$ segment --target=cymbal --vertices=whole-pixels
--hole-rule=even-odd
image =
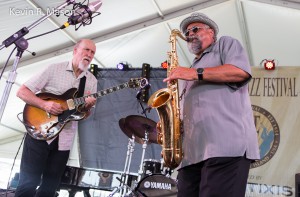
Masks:
[[[130,115],[125,118],[125,127],[130,131],[136,136],[142,139],[143,138],[145,138],[145,133],[147,130],[148,134],[148,142],[155,143],[157,143],[157,139],[156,124],[153,120],[146,118],[142,116],[136,115]]]
[[[125,118],[121,118],[119,121],[119,125],[124,134],[129,138],[132,138],[132,134],[133,134],[130,130],[126,128],[125,122]],[[143,139],[139,138],[138,136],[134,136],[135,138],[135,142],[140,143],[138,144],[143,144]]]

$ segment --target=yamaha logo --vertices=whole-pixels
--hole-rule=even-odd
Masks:
[[[264,109],[258,106],[254,105],[252,105],[252,107],[256,129],[258,135],[258,139],[260,155],[260,160],[257,161],[251,164],[251,168],[255,168],[260,166],[266,163],[271,160],[271,159],[275,154],[279,146],[280,138],[280,130],[276,120],[271,113]]]
[[[171,183],[155,182],[146,181],[144,184],[145,189],[146,188],[157,189],[167,190],[171,190],[172,189],[171,187]]]

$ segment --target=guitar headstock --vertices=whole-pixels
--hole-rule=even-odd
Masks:
[[[148,84],[148,80],[145,78],[133,78],[129,80],[128,85],[129,88],[143,88],[147,86]]]

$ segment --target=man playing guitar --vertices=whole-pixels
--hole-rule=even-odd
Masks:
[[[78,121],[71,121],[66,123],[58,135],[48,140],[38,140],[29,135],[25,138],[21,162],[20,177],[19,183],[14,197],[34,197],[32,196],[50,197],[54,196],[67,163],[71,146],[73,142],[75,134],[77,130]],[[23,100],[26,104],[43,110],[49,117],[58,115],[62,113],[66,110],[66,106],[54,100],[49,100],[40,98],[35,94],[46,92],[56,95],[60,95],[72,88],[78,88],[82,77],[85,77],[84,95],[88,95],[97,91],[97,79],[88,70],[89,65],[94,57],[96,50],[95,44],[92,40],[82,39],[75,46],[73,50],[73,58],[69,61],[52,64],[43,71],[33,77],[23,84],[17,92],[17,96]],[[85,104],[81,106],[80,111],[86,113],[85,118],[90,114],[90,110],[96,103],[96,98],[89,96],[85,98]]]

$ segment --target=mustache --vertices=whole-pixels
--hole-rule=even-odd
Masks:
[[[87,57],[84,57],[82,60],[82,61],[85,60],[89,61],[90,63],[91,59]]]
[[[188,36],[186,37],[187,41],[187,42],[200,41],[201,42],[203,38],[199,37],[201,36],[195,35],[191,35],[193,36]]]

